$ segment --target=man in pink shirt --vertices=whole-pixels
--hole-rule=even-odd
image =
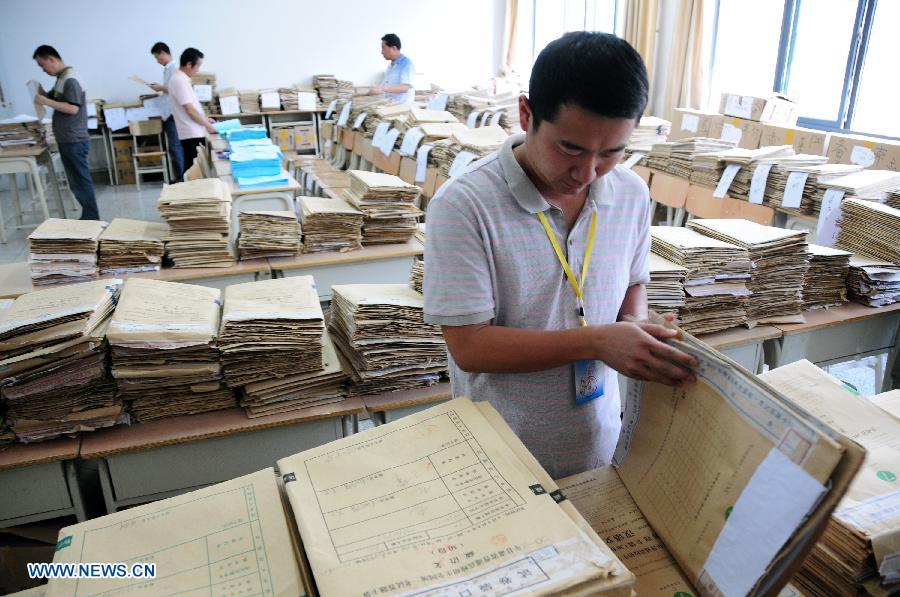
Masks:
[[[189,47],[183,51],[180,57],[180,69],[172,75],[168,85],[169,100],[172,113],[183,152],[185,171],[192,165],[197,154],[197,146],[206,144],[205,133],[215,134],[211,119],[207,119],[193,89],[191,78],[201,67],[204,55],[198,49]]]

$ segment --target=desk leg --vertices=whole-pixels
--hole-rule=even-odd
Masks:
[[[63,463],[75,515],[78,522],[82,522],[87,520],[87,516],[84,504],[73,461],[66,461]]]
[[[53,155],[48,151],[47,153],[48,157],[48,168],[54,187],[56,195],[58,206],[61,214],[61,218],[65,219],[67,217],[63,199],[59,185],[59,182],[53,161]]]
[[[356,414],[346,416],[342,417],[343,436],[347,437],[356,433],[358,433],[358,415]]]
[[[107,514],[111,514],[117,511],[117,505],[115,501],[108,464],[105,458],[101,458],[99,461],[99,474],[103,496]]]
[[[882,384],[882,392],[889,391],[895,384],[900,388],[900,360],[897,358],[900,351],[900,324],[895,332],[893,346],[888,353],[887,361]]]
[[[32,183],[32,190],[36,193],[41,205],[44,217],[45,220],[50,218],[49,211],[43,187],[43,184],[40,178],[40,174],[36,160],[31,160],[30,162]]]

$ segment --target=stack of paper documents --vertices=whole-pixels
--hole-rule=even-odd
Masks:
[[[866,460],[833,514],[821,539],[815,546],[792,582],[809,595],[832,595],[895,594],[900,588],[900,567],[896,556],[900,538],[900,511],[896,507],[898,496],[894,472],[900,459],[900,420],[881,410],[868,399],[852,392],[841,382],[808,361],[801,360],[762,374],[761,379],[783,391],[801,407],[864,447],[866,451]]]
[[[111,279],[56,287],[23,294],[8,308],[0,311],[0,390],[7,409],[6,420],[21,442],[39,441],[78,431],[85,431],[129,421],[122,403],[116,396],[116,384],[109,375],[106,365],[108,352],[104,334],[122,285],[121,280]]]
[[[423,293],[424,271],[425,271],[424,260],[416,258],[413,262],[411,273],[410,285],[416,292]]]
[[[238,244],[239,252],[241,260],[269,257],[292,256],[299,254],[301,250],[301,229],[295,213],[291,211],[247,211],[239,213],[240,233]]]
[[[736,171],[730,184],[723,185],[730,196],[748,201],[753,181],[753,176],[757,175],[757,191],[758,199],[754,203],[762,203],[764,197],[767,177],[761,176],[769,171],[773,165],[783,158],[795,154],[793,147],[789,145],[783,146],[768,146],[753,150],[734,148],[720,153],[720,158],[723,163],[725,176],[732,175],[728,167],[732,165]],[[763,168],[758,173],[757,168]]]
[[[197,72],[191,76],[192,85],[197,98],[207,115],[219,114],[219,103],[212,100],[216,95],[216,75],[213,73]]]
[[[260,101],[259,102],[261,112],[268,112],[279,111],[282,109],[280,95],[278,90],[273,88],[264,88],[259,90]]]
[[[900,389],[895,389],[871,397],[871,402],[900,421]]]
[[[633,151],[648,152],[654,144],[666,142],[667,137],[671,130],[671,122],[661,118],[650,116],[642,116],[638,125],[632,132],[627,148],[628,150]]]
[[[353,97],[354,87],[352,81],[337,79],[334,75],[326,74],[313,75],[313,86],[319,94],[320,99],[325,105],[336,99],[341,99],[345,100]]]
[[[260,112],[260,90],[251,89],[249,90],[239,90],[239,99],[240,109],[242,113],[256,113]]]
[[[746,286],[750,276],[750,265],[749,254],[745,248],[700,234],[690,229],[678,227],[652,226],[651,231],[652,252],[686,269],[684,306],[679,310],[680,326],[692,333],[709,333],[745,324],[747,320],[746,308],[750,292]]]
[[[449,177],[457,160],[467,160],[463,167],[469,163],[498,150],[509,136],[499,125],[491,125],[478,128],[455,131],[446,143],[436,143],[430,153],[441,175]],[[453,175],[457,174],[454,170]]]
[[[192,414],[237,406],[233,392],[223,383],[217,345],[217,335],[221,303],[219,290],[201,286],[130,277],[106,333],[112,348],[112,371],[122,396],[128,403],[133,417],[140,422],[165,417]]]
[[[673,174],[670,163],[672,150],[675,144],[674,142],[666,142],[662,143],[654,143],[646,157],[645,166]]]
[[[231,194],[224,182],[216,178],[196,180],[164,186],[158,201],[158,209],[161,216],[169,225],[170,233],[165,239],[167,252],[174,262],[174,267],[228,267],[234,264],[234,254],[230,242],[231,214]]]
[[[765,192],[765,203],[772,207],[799,214],[813,214],[818,213],[824,191],[822,184],[832,178],[840,177],[848,173],[861,170],[861,166],[825,163],[823,156],[800,154],[779,160],[770,171]],[[789,179],[791,183],[788,191]]]
[[[847,286],[850,297],[853,301],[869,306],[876,307],[885,306],[900,301],[900,266],[888,261],[857,254],[852,256],[850,260],[850,267],[847,279]]]
[[[221,130],[218,125],[215,127],[219,130],[222,137],[229,141],[230,148],[234,144],[238,147],[267,146],[272,144],[266,128],[262,126],[250,126],[246,127],[238,126],[231,126]],[[222,124],[236,121],[229,120]],[[255,140],[256,142],[250,143]]]
[[[384,594],[425,595],[630,595],[634,578],[577,512],[489,403],[460,398],[338,441],[277,461],[320,595],[364,595],[374,587],[384,587]]]
[[[165,253],[163,239],[169,235],[169,227],[165,223],[141,221],[122,218],[115,218],[99,237],[99,261],[100,273],[116,275],[145,271],[159,271]]]
[[[350,174],[350,188],[344,190],[344,196],[347,201],[364,213],[365,217],[363,227],[363,244],[404,243],[416,233],[417,218],[423,214],[414,204],[420,193],[419,187],[409,184],[398,177],[389,174],[352,170]]]
[[[682,178],[689,179],[693,170],[694,161],[696,154],[706,154],[726,150],[734,147],[735,143],[719,139],[697,137],[674,141],[670,149],[669,172]]]
[[[465,124],[457,122],[424,122],[414,124],[405,129],[399,145],[399,154],[419,158],[418,153],[419,148],[448,140],[453,134],[467,130]],[[424,156],[425,163],[437,164],[430,152]]]
[[[375,107],[391,105],[391,102],[383,96],[354,96],[348,114],[348,119],[346,125],[349,128],[356,128],[364,133],[365,127],[365,123],[369,116],[374,115]]]
[[[685,296],[684,285],[689,270],[652,252],[649,256],[649,267],[650,281],[646,287],[648,304],[649,308],[659,312],[678,311],[685,307]]]
[[[30,120],[21,121],[17,118],[9,119],[0,122],[0,147],[12,149],[37,145],[43,145],[45,142],[45,129],[40,120],[33,117],[26,117]]]
[[[849,271],[850,258],[852,254],[849,252],[813,244],[809,244],[808,248],[810,255],[810,266],[804,278],[803,295],[803,310],[839,306],[847,301],[846,279]]]
[[[34,285],[39,285],[88,281],[98,277],[98,261],[97,257],[99,238],[107,223],[93,220],[77,220],[50,218],[43,222],[29,235],[31,276]]]
[[[221,90],[218,94],[218,102],[220,113],[227,115],[240,113],[240,107],[239,92],[236,88],[230,87]],[[218,125],[215,126],[218,130]]]
[[[295,85],[291,87],[283,87],[278,89],[283,110],[315,109],[318,103],[318,99],[315,88],[299,85]],[[303,101],[308,99],[312,101]],[[309,94],[308,96],[301,94]]]
[[[298,276],[230,285],[226,288],[221,327],[219,334],[219,346],[226,382],[233,389],[248,383],[283,377],[290,374],[320,371],[323,367],[322,337],[324,330],[324,318],[312,276]]]
[[[401,119],[406,120],[414,107],[410,104],[380,104],[367,111],[367,116],[364,123],[363,128],[367,137],[372,138],[381,123],[386,123],[390,128],[394,128],[397,120]]]
[[[282,165],[283,155],[279,147],[272,143],[271,139],[267,138],[240,140],[235,140],[235,135],[247,129],[240,129],[230,133],[229,138],[231,150],[229,156],[233,176],[240,188],[253,188],[269,186],[283,186],[289,183],[288,175]]]
[[[376,394],[416,387],[433,385],[448,368],[446,348],[439,326],[425,324],[423,320],[423,296],[405,284],[361,284],[357,285],[332,285],[332,311],[329,326],[333,339],[339,350],[352,366],[353,381],[349,389],[352,395]]]
[[[840,229],[837,244],[840,248],[886,260],[900,267],[900,209],[893,208],[871,201],[856,199],[845,199],[841,204],[842,217],[840,221]]]
[[[303,233],[303,253],[310,253],[328,251],[348,251],[362,248],[362,228],[364,220],[364,214],[342,199],[335,199],[315,197],[299,197],[300,215]]]
[[[702,219],[689,222],[688,227],[708,236],[743,247],[748,250],[751,262],[751,278],[748,286],[751,293],[747,308],[748,325],[753,326],[758,323],[796,323],[805,321],[802,315],[802,291],[805,275],[808,268],[808,259],[806,238],[807,230],[789,230],[761,225],[744,219]]]
[[[708,187],[716,187],[722,176],[725,157],[730,150],[699,153],[693,155],[689,180],[695,184]]]
[[[895,189],[887,190],[885,203],[889,206],[895,208],[900,209],[900,188]]]

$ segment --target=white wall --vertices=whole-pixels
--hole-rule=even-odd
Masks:
[[[202,70],[216,73],[218,87],[254,88],[309,83],[314,73],[332,73],[360,84],[375,82],[387,65],[380,53],[380,37],[389,31],[399,35],[406,52],[425,79],[447,86],[472,85],[493,76],[500,70],[505,0],[392,0],[381,2],[358,0],[152,0],[143,3],[132,0],[1,0],[0,9],[0,82],[7,98],[13,102],[13,114],[34,112],[24,84],[32,78],[49,87],[52,83],[31,58],[35,47],[45,43],[56,47],[67,64],[75,67],[89,97],[111,100],[132,100],[147,90],[126,78],[134,73],[149,81],[161,80],[161,70],[148,51],[155,41],[164,41],[171,47],[176,60],[185,47],[194,46],[206,54]]]

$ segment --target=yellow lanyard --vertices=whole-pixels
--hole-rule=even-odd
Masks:
[[[591,221],[589,230],[587,247],[581,273],[580,282],[575,276],[544,213],[540,212],[537,214],[551,243],[577,298],[579,306],[579,315],[581,320],[582,326],[587,326],[584,310],[584,289],[595,237],[597,214],[594,210]]]

